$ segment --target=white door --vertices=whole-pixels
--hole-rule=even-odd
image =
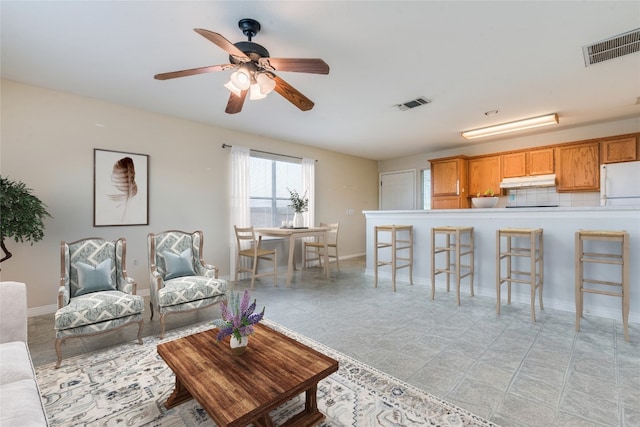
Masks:
[[[412,210],[416,209],[416,193],[415,189],[416,183],[416,174],[415,170],[409,170],[405,171],[400,171],[384,173],[380,173],[380,210]]]

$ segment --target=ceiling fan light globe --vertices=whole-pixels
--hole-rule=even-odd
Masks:
[[[233,84],[240,90],[248,90],[251,83],[251,79],[248,71],[243,69],[239,69],[231,74],[230,79]]]
[[[256,77],[257,84],[259,85],[260,91],[262,94],[266,95],[273,91],[277,83],[266,73],[259,73]]]
[[[249,93],[249,99],[252,100],[258,100],[266,98],[266,94],[262,93],[260,88],[258,84],[253,84],[250,86]]]
[[[236,87],[231,80],[225,84],[224,87],[237,96],[240,96],[241,94],[241,90]]]

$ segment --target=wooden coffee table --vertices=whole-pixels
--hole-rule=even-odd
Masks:
[[[246,351],[242,356],[235,356],[229,346],[229,337],[217,343],[216,336],[219,329],[212,329],[158,345],[157,350],[176,376],[175,388],[165,405],[168,409],[194,398],[199,402],[218,426],[245,426],[251,423],[258,426],[274,426],[269,412],[303,392],[306,396],[305,408],[286,422],[284,426],[314,426],[326,417],[317,408],[316,392],[318,382],[338,370],[338,362],[262,324],[257,324]]]

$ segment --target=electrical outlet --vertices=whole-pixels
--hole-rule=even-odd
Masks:
[[[135,266],[139,265],[139,263],[138,259],[134,259],[133,261],[133,265]]]

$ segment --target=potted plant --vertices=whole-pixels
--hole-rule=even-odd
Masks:
[[[231,336],[230,345],[234,354],[241,355],[244,351],[248,343],[248,336],[254,332],[253,326],[263,319],[265,308],[259,313],[254,313],[256,306],[256,299],[250,305],[250,296],[249,291],[245,289],[242,299],[240,299],[240,294],[235,292],[231,291],[228,302],[223,302],[220,304],[222,318],[213,321],[213,325],[220,329],[216,337],[218,341],[222,340],[225,336]]]
[[[489,187],[483,194],[477,193],[476,197],[472,198],[472,203],[474,207],[479,208],[492,208],[496,206],[498,202],[499,198],[495,196],[494,191]]]
[[[16,242],[24,242],[25,240],[33,243],[41,240],[44,236],[44,218],[52,216],[46,211],[46,205],[28,189],[24,183],[8,179],[0,176],[0,247],[5,255],[0,260],[2,262],[12,257],[12,253],[5,247],[5,238],[9,238],[13,237]]]
[[[287,188],[290,194],[290,198],[291,204],[288,206],[294,209],[294,218],[293,223],[295,227],[299,228],[304,226],[304,219],[302,213],[308,211],[308,205],[309,201],[306,196],[306,191],[302,197],[296,190],[292,190]]]

